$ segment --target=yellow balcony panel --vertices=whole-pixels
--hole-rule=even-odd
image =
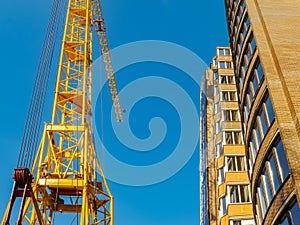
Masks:
[[[229,223],[229,219],[228,215],[226,215],[222,217],[220,221],[220,225],[228,225]]]
[[[224,156],[222,156],[218,158],[217,161],[217,168],[221,168],[222,167],[225,165],[224,162]]]
[[[224,109],[239,109],[238,102],[221,102],[221,108]]]
[[[223,151],[224,155],[245,155],[245,146],[243,145],[239,145],[235,144],[237,145],[224,145],[223,147]]]
[[[231,62],[232,61],[232,57],[229,55],[218,55],[217,58],[218,61],[226,61]]]
[[[229,217],[236,216],[253,216],[253,211],[252,204],[250,203],[248,204],[229,204],[227,210],[227,214]]]
[[[249,183],[248,173],[246,172],[226,172],[225,175],[225,182],[228,183]]]
[[[220,84],[219,86],[219,90],[222,91],[237,91],[236,86],[235,84]]]
[[[222,127],[223,131],[224,129],[226,130],[230,129],[239,130],[237,129],[241,130],[242,128],[241,122],[238,122],[232,121],[230,122],[222,122]]]
[[[226,75],[230,75],[234,74],[234,70],[232,69],[220,69],[218,70],[219,74]]]
[[[219,185],[218,190],[218,197],[220,197],[226,194],[226,183],[221,183],[223,184]]]

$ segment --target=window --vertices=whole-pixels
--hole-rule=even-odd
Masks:
[[[255,40],[253,36],[251,36],[250,41],[250,49],[252,53],[253,54],[256,48],[256,44]]]
[[[290,172],[284,149],[283,144],[281,140],[279,140],[275,147],[276,154],[278,159],[279,168],[279,172],[281,176],[281,182],[285,182],[284,181],[290,173]]]
[[[300,211],[299,206],[297,201],[294,201],[291,206],[289,210],[285,213],[280,221],[282,222],[277,223],[275,224],[284,225],[299,225],[300,223]]]
[[[220,113],[220,102],[216,103],[215,104],[214,110],[215,108],[215,113],[216,115],[219,111]]]
[[[265,212],[273,198],[284,181],[288,176],[290,172],[287,162],[282,143],[280,137],[277,137],[272,145],[271,149],[268,151],[270,152],[266,162],[263,162],[264,167],[262,173],[260,177],[260,181],[258,189],[258,194],[260,199],[261,207],[262,211],[261,212],[262,216],[264,216]]]
[[[240,121],[240,118],[238,110],[222,110],[222,119],[225,121]]]
[[[265,199],[265,200],[267,207],[270,204],[272,197],[270,182],[269,175],[268,177],[267,171],[265,168],[263,174],[261,177],[261,182],[260,186],[262,193],[263,191],[263,195]]]
[[[250,202],[249,187],[248,185],[228,185],[229,194],[230,198],[230,203],[243,203]]]
[[[244,220],[238,219],[233,219],[229,221],[229,225],[253,225],[254,223],[254,221],[252,220],[246,220],[242,219]]]
[[[219,64],[219,68],[222,69],[232,69],[232,63],[228,61],[220,61]]]
[[[215,71],[213,74],[214,76],[214,80],[218,79],[218,72]]]
[[[230,50],[228,49],[218,49],[218,54],[221,55],[227,56],[230,55]]]
[[[221,198],[220,199],[219,208],[220,212],[220,216],[222,216],[226,214],[227,213],[227,209],[226,200],[225,196]]]
[[[234,76],[222,76],[224,75],[220,76],[219,83],[222,84],[235,84],[235,81]]]
[[[237,95],[235,91],[222,91],[221,94],[221,101],[237,101]]]
[[[241,131],[226,131],[225,130],[224,135],[225,144],[243,144],[242,140],[242,136]]]
[[[216,122],[216,134],[218,134],[221,130],[221,121],[220,120]]]
[[[257,194],[256,198],[258,203],[258,210],[260,211],[259,213],[261,217],[260,219],[262,220],[262,217],[265,215],[266,211],[266,204],[265,199],[262,195],[261,189],[259,187],[257,190]]]
[[[217,96],[219,93],[219,87],[220,86],[216,85],[214,87],[214,96]]]
[[[275,118],[275,115],[273,107],[269,96],[268,96],[265,101],[265,105],[267,113],[269,124],[271,124]]]
[[[258,113],[256,118],[256,122],[253,128],[254,138],[254,139],[256,142],[257,147],[256,150],[259,147],[264,137],[268,131],[269,127],[270,127],[272,122],[275,118],[275,117],[272,105],[268,94],[265,95],[264,100],[260,107],[260,111]]]
[[[223,152],[222,143],[218,143],[216,146],[217,153],[217,157],[221,156],[222,154],[223,156]]]
[[[226,157],[227,159],[227,164],[228,170],[229,172],[240,171],[246,171],[245,162],[245,157],[243,156],[230,156]]]
[[[218,170],[219,176],[219,184],[226,182],[225,181],[225,174],[224,167],[223,167]]]
[[[276,192],[279,189],[280,185],[279,176],[276,164],[274,157],[274,155],[271,155],[270,159],[269,157],[269,172],[270,180],[274,181],[272,182],[274,190],[274,196]]]

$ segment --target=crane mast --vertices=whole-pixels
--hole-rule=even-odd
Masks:
[[[74,213],[80,225],[93,224],[113,225],[113,198],[108,186],[97,157],[94,144],[91,120],[92,112],[92,72],[91,68],[92,60],[92,30],[93,24],[96,29],[107,74],[108,83],[113,102],[116,117],[119,122],[123,121],[122,112],[119,101],[117,89],[107,41],[105,27],[99,0],[69,0],[61,49],[51,123],[45,124],[42,136],[32,168],[16,168],[14,175],[14,185],[8,206],[1,224],[5,225],[9,224],[15,200],[21,198],[19,214],[16,224],[34,224],[47,225],[54,224],[54,216],[55,212],[64,213]]]

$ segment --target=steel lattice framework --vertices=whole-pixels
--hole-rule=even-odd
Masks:
[[[113,224],[113,199],[96,155],[92,132],[91,118],[92,112],[92,73],[91,69],[92,59],[92,27],[94,23],[99,40],[107,74],[108,81],[116,115],[118,121],[123,121],[122,112],[120,105],[111,61],[103,18],[99,0],[69,0],[60,57],[51,123],[45,125],[39,147],[31,169],[23,168],[16,168],[14,177],[15,181],[10,201],[1,225],[8,225],[15,200],[18,196],[22,198],[17,224],[53,224],[54,212],[73,213],[78,216],[81,225],[90,224]],[[101,174],[97,178],[97,171]]]

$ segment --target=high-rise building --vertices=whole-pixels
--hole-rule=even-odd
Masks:
[[[284,1],[272,0],[225,0],[230,47],[232,51],[233,67],[236,87],[237,107],[240,113],[240,123],[242,134],[242,141],[246,162],[245,167],[248,173],[250,192],[250,198],[255,225],[293,225],[300,224],[300,125],[300,68],[298,64],[300,57],[300,2],[289,0]],[[225,201],[226,206],[222,215],[223,200],[220,196],[220,191],[224,190],[218,186],[220,170],[220,162],[226,169],[226,152],[228,147],[223,144],[221,151],[218,145],[210,146],[207,138],[207,159],[208,173],[207,180],[208,200],[215,202],[209,208],[209,224],[223,224],[224,215],[231,221],[231,213],[230,208],[231,202]],[[217,109],[224,104],[224,90],[220,83],[221,67],[220,60],[216,59],[218,65],[216,69],[216,63],[210,67],[218,73],[219,92],[215,91],[212,97],[207,94],[207,106],[213,99],[214,104],[213,109]],[[206,133],[210,133],[207,137],[212,137],[214,142],[218,140],[218,129],[231,128],[234,125],[223,125],[224,119],[219,126],[216,115],[213,115],[214,127],[206,127]],[[230,185],[226,182],[226,171],[225,173],[225,196],[229,195],[231,201]],[[216,80],[212,85],[210,80],[206,79],[207,92],[211,85],[216,88]],[[215,167],[214,172],[210,172],[209,160],[213,158],[211,167]],[[227,141],[228,136],[223,130],[223,143]],[[232,224],[245,224],[247,223],[233,221]],[[215,101],[220,98],[220,106],[216,105]],[[217,196],[209,195],[215,190]],[[220,159],[220,150],[225,159]],[[217,185],[214,190],[213,184],[214,179]],[[237,134],[231,134],[234,141]],[[242,193],[239,187],[237,193]]]
[[[236,78],[234,72],[231,51],[229,47],[218,47],[216,56],[214,57],[209,70],[206,71],[205,84],[205,91],[201,92],[202,107],[201,112],[202,124],[204,125],[201,130],[203,135],[201,136],[202,158],[206,158],[205,162],[200,165],[205,166],[206,170],[202,167],[206,174],[206,180],[201,184],[206,184],[207,188],[206,200],[208,203],[208,212],[206,220],[212,225],[236,225],[240,224],[247,225],[254,225],[253,208],[251,200],[250,189],[249,168],[246,158],[246,151],[243,136],[241,118],[238,101],[238,94],[236,84]]]

